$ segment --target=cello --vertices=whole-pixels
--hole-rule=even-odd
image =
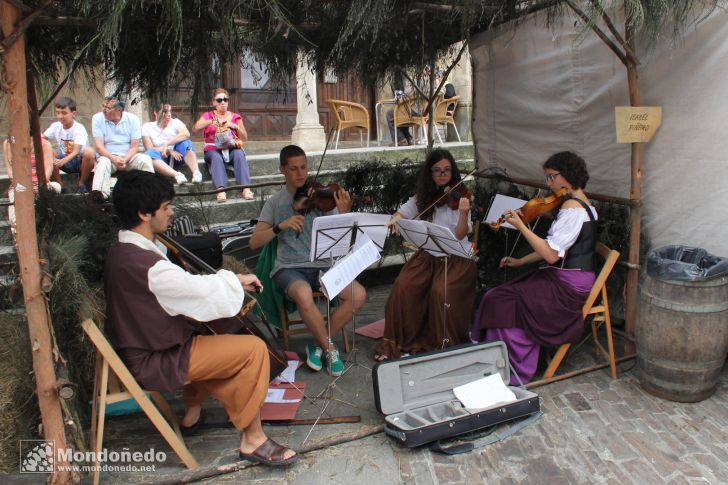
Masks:
[[[246,299],[249,300],[241,309],[238,315],[229,319],[224,319],[225,323],[232,320],[243,332],[257,337],[265,342],[268,350],[270,365],[270,376],[269,381],[273,381],[288,365],[287,357],[274,338],[272,329],[263,312],[261,312],[261,318],[270,333],[270,339],[246,316],[258,302],[254,297],[245,292]],[[202,260],[193,253],[166,235],[157,233],[156,238],[182,263],[186,270],[198,274],[215,274],[216,270]],[[221,332],[217,332],[213,326],[202,324],[213,333],[224,333],[224,329],[220,328]],[[259,287],[258,292],[263,290]]]

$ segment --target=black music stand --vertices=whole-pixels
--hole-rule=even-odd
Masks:
[[[443,334],[442,349],[449,341],[447,330],[447,318],[449,306],[447,298],[447,284],[448,274],[447,270],[450,256],[472,259],[473,255],[472,248],[464,246],[462,242],[458,240],[449,228],[421,220],[400,219],[395,223],[404,239],[418,248],[425,250],[434,256],[444,258],[445,270],[444,274],[445,282],[445,296],[443,304]]]
[[[312,228],[311,261],[330,261],[332,267],[329,271],[334,270],[349,257],[355,257],[357,250],[367,244],[374,247],[377,254],[382,250],[387,231],[385,223],[390,219],[390,215],[352,213],[329,216],[323,216],[315,219]],[[328,384],[315,398],[325,398],[327,401],[303,442],[305,443],[331,401],[335,400],[353,407],[358,407],[347,401],[335,398],[333,394],[338,377],[334,380],[328,368]],[[350,286],[352,298],[352,322],[353,328],[352,347],[348,357],[356,356],[355,321],[353,283],[354,279],[368,264],[364,268],[348,269],[342,277],[349,278],[343,286]],[[331,338],[331,301],[341,290],[329,296],[323,283],[321,288],[327,299],[327,327],[329,347],[332,343]],[[356,365],[362,365],[355,362],[350,364],[342,375]],[[334,264],[334,258],[341,258]],[[321,279],[326,276],[322,274]]]
[[[315,218],[312,228],[311,260],[313,261],[344,256],[352,253],[360,236],[364,236],[373,242],[378,252],[383,250],[388,230],[387,223],[392,217],[387,214],[353,213],[348,213]],[[352,304],[352,347],[347,358],[348,367],[345,372],[357,365],[370,369],[357,361],[358,348],[356,346],[356,321],[354,309]],[[353,283],[351,289],[352,302],[353,304]]]

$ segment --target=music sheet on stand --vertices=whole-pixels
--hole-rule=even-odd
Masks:
[[[409,242],[420,248],[424,249],[433,256],[438,257],[449,255],[459,256],[470,259],[472,256],[470,249],[464,247],[461,241],[457,239],[449,228],[425,221],[403,219],[396,222],[403,237]],[[447,251],[447,254],[443,252],[437,244]]]
[[[494,198],[490,208],[484,219],[484,222],[489,224],[495,222],[508,210],[518,210],[528,201],[500,194],[496,194],[495,198]],[[514,226],[506,222],[502,222],[502,227],[512,229],[516,229]]]
[[[349,246],[353,224],[357,224],[361,232],[365,232],[377,247],[381,250],[384,246],[388,230],[386,223],[391,219],[391,215],[354,212],[350,213],[316,217],[313,222],[312,231],[313,237],[310,254],[310,262],[319,259],[327,259],[331,256],[337,257],[347,254]],[[357,240],[362,234],[357,234]]]
[[[320,279],[322,290],[329,300],[333,299],[357,277],[362,272],[367,268],[380,259],[380,255],[376,245],[364,234],[361,234],[351,253],[345,256],[335,263],[333,267],[323,274]]]

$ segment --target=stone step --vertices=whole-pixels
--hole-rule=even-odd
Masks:
[[[343,148],[336,150],[327,150],[324,159],[321,170],[334,171],[344,171],[350,166],[359,162],[376,159],[396,163],[405,158],[409,158],[415,163],[421,162],[426,157],[426,147],[422,145],[403,147],[384,147],[374,146],[367,148]],[[279,153],[269,153],[267,154],[247,155],[251,176],[255,184],[260,178],[279,175]],[[436,146],[449,149],[458,162],[474,161],[474,147],[472,142],[452,142]],[[61,172],[64,188],[68,191],[73,192],[77,189],[78,179],[78,174],[66,174]],[[313,151],[308,153],[309,173],[315,173],[320,162],[323,151]],[[196,145],[200,169],[203,173],[204,180],[209,184],[210,177],[209,169],[204,161],[201,143]],[[3,172],[0,176],[0,194],[6,194],[9,182],[7,177]],[[186,166],[182,170],[190,180],[191,176]],[[230,183],[235,183],[231,178]]]

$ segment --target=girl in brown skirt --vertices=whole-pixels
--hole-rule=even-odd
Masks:
[[[386,304],[384,339],[376,346],[374,358],[378,361],[399,357],[404,353],[414,354],[466,342],[474,304],[476,268],[474,260],[453,256],[447,258],[434,256],[427,251],[419,250],[414,254],[403,268],[395,283]],[[445,188],[453,185],[462,179],[451,152],[438,148],[431,152],[420,171],[415,195],[400,207],[393,217],[407,219],[414,218],[441,196]],[[471,201],[464,197],[459,199],[458,207],[452,210],[447,203],[437,204],[420,215],[420,219],[449,228],[462,243],[468,244],[467,235],[472,227],[470,212]],[[445,321],[444,302],[449,304]],[[445,266],[447,262],[447,284],[445,280]]]

